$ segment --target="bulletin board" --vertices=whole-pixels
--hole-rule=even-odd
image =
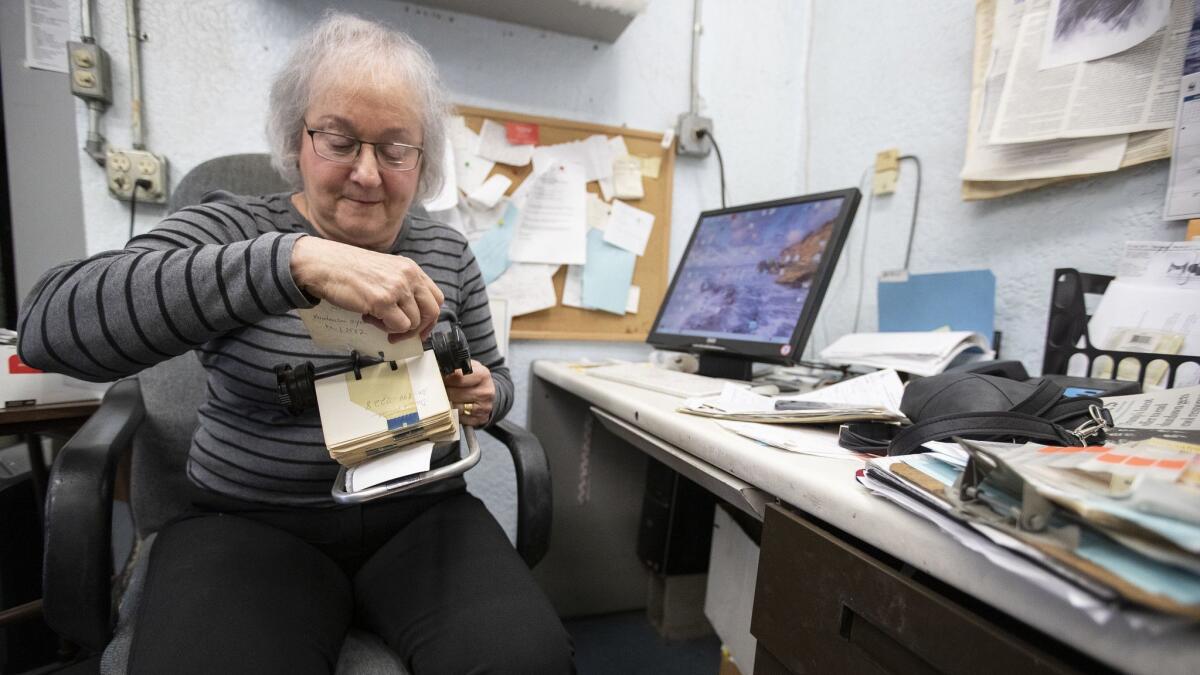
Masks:
[[[645,253],[636,260],[632,284],[641,288],[638,311],[620,316],[597,310],[588,310],[560,305],[552,308],[513,318],[510,337],[516,339],[628,341],[643,341],[648,335],[668,286],[668,257],[674,158],[674,146],[664,149],[661,145],[663,133],[653,132],[462,106],[456,111],[465,118],[468,128],[478,133],[485,118],[501,123],[508,122],[531,123],[539,126],[538,145],[551,145],[586,139],[591,135],[622,136],[631,155],[662,158],[658,178],[643,176],[644,197],[639,200],[621,200],[636,208],[652,213],[655,219]],[[532,172],[532,166],[516,167],[497,163],[492,172],[501,174],[514,181],[506,194],[511,195]],[[566,270],[564,265],[553,278],[557,296],[561,302]],[[597,192],[596,184],[592,182],[587,184],[589,192]]]

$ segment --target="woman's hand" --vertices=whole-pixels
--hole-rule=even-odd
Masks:
[[[290,262],[292,275],[297,285],[308,293],[343,308],[363,314],[364,319],[389,333],[392,341],[418,334],[425,339],[436,323],[444,296],[435,283],[411,259],[310,236],[304,236],[295,241]]]
[[[451,404],[460,409],[459,418],[462,424],[478,427],[485,425],[491,418],[495,397],[495,386],[489,369],[477,360],[472,359],[472,373],[464,374],[460,371],[444,377],[444,384]]]

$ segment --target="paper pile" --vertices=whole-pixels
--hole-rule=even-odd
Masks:
[[[887,368],[922,376],[929,376],[941,373],[949,366],[976,360],[991,360],[995,353],[988,348],[988,342],[983,336],[967,331],[929,331],[918,332],[855,333],[843,336],[821,352],[822,359],[835,364],[861,365],[877,368]]]
[[[864,421],[902,422],[908,420],[899,410],[899,401],[904,389],[895,370],[885,370],[856,378],[808,393],[782,397],[770,397],[761,395],[734,384],[726,384],[721,394],[717,396],[687,399],[678,410],[686,413],[726,420],[778,424],[813,424]]]

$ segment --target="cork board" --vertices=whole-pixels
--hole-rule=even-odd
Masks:
[[[484,118],[499,122],[537,123],[539,130],[538,145],[551,145],[585,139],[591,135],[623,136],[629,152],[634,156],[662,158],[658,178],[643,177],[644,198],[639,200],[622,200],[634,207],[654,214],[655,220],[644,255],[636,259],[632,283],[642,289],[637,313],[620,316],[597,310],[588,310],[558,305],[552,308],[513,318],[510,338],[515,339],[645,341],[668,286],[668,258],[674,155],[673,148],[661,148],[662,133],[645,131],[463,106],[458,106],[457,111],[473,131],[479,132]],[[492,173],[500,173],[513,180],[509,195],[532,173],[532,166],[516,167],[497,164]],[[561,300],[566,271],[565,266],[553,276],[557,297]],[[599,193],[596,182],[589,182],[587,191]]]

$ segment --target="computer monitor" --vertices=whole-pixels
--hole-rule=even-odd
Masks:
[[[862,194],[854,188],[721,209],[701,213],[646,342],[662,349],[693,352],[699,356],[701,374],[749,380],[754,361],[791,365],[798,359],[808,339]]]

